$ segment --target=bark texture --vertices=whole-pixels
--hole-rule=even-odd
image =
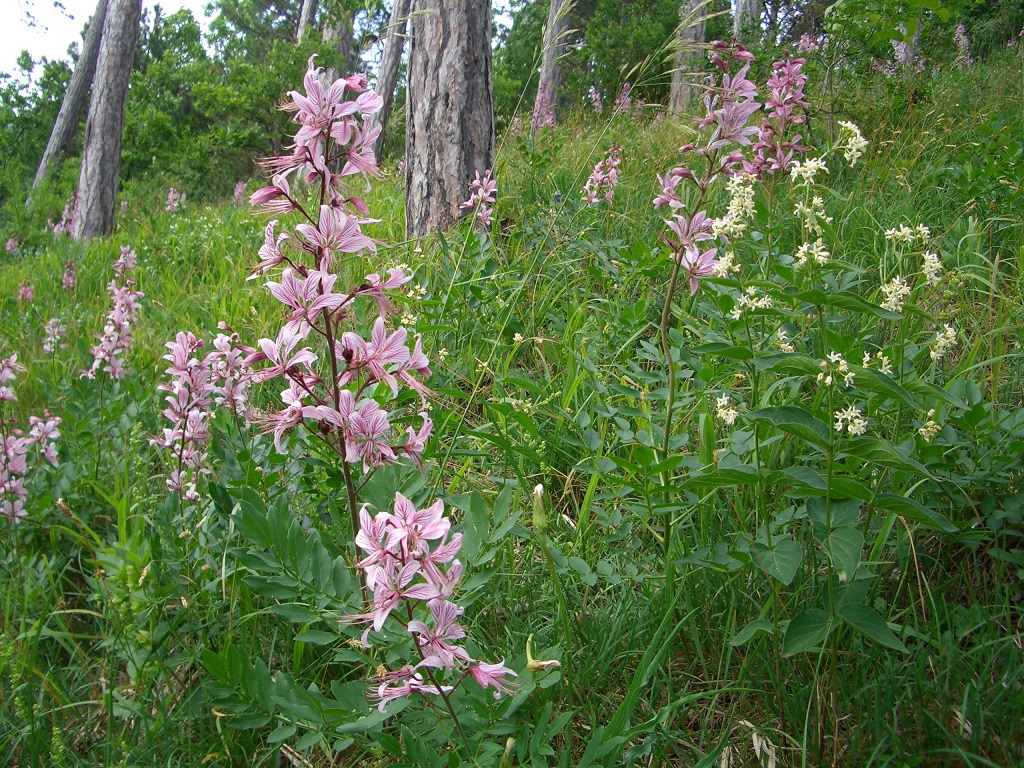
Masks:
[[[492,82],[491,35],[491,0],[415,0],[409,66],[409,89],[406,141],[406,181],[407,237],[420,237],[449,227],[460,215],[459,204],[468,197],[468,184],[475,174],[492,167],[495,145]]]
[[[687,111],[698,89],[693,82],[695,67],[701,55],[701,50],[698,46],[706,41],[706,20],[704,0],[684,0],[680,7],[680,24],[676,32],[675,42],[676,50],[670,92],[669,109],[671,113],[678,114]]]
[[[736,0],[736,5],[734,19],[734,36],[746,45],[754,42],[760,38],[759,28],[764,8],[763,0]]]
[[[565,52],[566,36],[569,14],[572,4],[571,0],[550,0],[549,13],[544,36],[544,46],[535,107],[535,114],[549,112],[556,121],[558,116],[558,98],[562,77],[560,59]]]
[[[337,54],[337,61],[339,68],[332,66],[327,66],[321,75],[321,81],[326,88],[340,76],[346,77],[362,69],[356,54],[352,17],[347,11],[340,9],[336,15],[330,14],[325,18],[322,33],[323,42],[334,43]]]
[[[75,239],[85,239],[110,233],[113,227],[126,99],[132,61],[138,36],[142,0],[109,0],[103,28],[88,116],[78,191],[79,213],[74,234]]]
[[[379,160],[384,140],[384,135],[394,104],[394,98],[408,23],[411,0],[395,0],[385,41],[381,65],[375,89],[385,102],[377,117],[382,129],[375,144],[375,155]]]
[[[309,30],[312,26],[316,13],[318,4],[317,0],[303,0],[296,36],[297,42],[302,43]]]
[[[37,188],[48,176],[52,165],[59,163],[67,151],[78,127],[94,76],[106,12],[107,0],[99,0],[96,9],[87,29],[81,52],[62,102],[50,136],[33,181],[32,188]]]

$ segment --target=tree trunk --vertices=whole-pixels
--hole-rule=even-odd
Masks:
[[[389,23],[380,69],[375,89],[383,100],[383,106],[376,116],[382,129],[374,147],[375,155],[379,159],[383,147],[384,135],[391,114],[408,24],[410,0],[396,0]]]
[[[415,0],[409,63],[409,108],[406,137],[406,182],[407,236],[412,238],[448,228],[460,215],[459,204],[468,197],[468,184],[476,172],[482,173],[492,167],[495,149],[491,57],[491,0]]]
[[[745,44],[756,42],[760,37],[760,25],[763,12],[763,0],[736,0],[736,8],[734,18],[734,36]]]
[[[61,104],[60,109],[32,185],[32,189],[36,189],[48,176],[51,165],[60,161],[69,148],[81,118],[95,71],[108,0],[99,0],[96,9],[85,34],[82,50]]]
[[[337,20],[332,22],[330,18],[325,19],[322,33],[324,42],[336,42],[336,48],[340,70],[332,66],[325,67],[322,80],[326,88],[341,75],[347,77],[360,69],[354,49],[354,39],[352,18],[348,11],[339,8]]]
[[[317,10],[317,0],[303,0],[296,36],[297,42],[301,44],[307,32],[312,26]]]
[[[110,0],[103,28],[87,122],[78,193],[79,213],[74,234],[75,239],[85,239],[110,233],[113,227],[126,100],[132,61],[139,32],[142,0]]]
[[[534,114],[545,120],[549,115],[552,120],[557,120],[558,112],[558,97],[562,76],[560,60],[565,51],[565,43],[569,14],[572,4],[571,0],[550,0],[548,20],[545,28],[543,53]]]
[[[706,6],[703,0],[684,0],[680,7],[680,24],[676,31],[675,42],[676,47],[669,102],[669,112],[675,114],[680,114],[686,111],[698,89],[693,83],[696,72],[691,71],[701,55],[701,50],[698,46],[706,41]]]

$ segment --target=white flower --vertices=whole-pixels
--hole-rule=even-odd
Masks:
[[[790,342],[789,336],[786,331],[780,328],[777,332],[777,343],[780,349],[784,352],[791,353],[795,351],[794,347]]]
[[[867,422],[862,417],[861,411],[853,406],[833,413],[835,419],[834,426],[835,431],[842,432],[845,428],[849,435],[854,436],[862,435],[866,432],[867,426]]]
[[[738,410],[730,404],[730,395],[724,395],[716,398],[716,407],[717,415],[726,425],[730,427],[734,425],[739,415]]]
[[[810,185],[814,182],[814,178],[821,170],[829,174],[829,170],[824,161],[819,158],[809,158],[802,162],[798,160],[793,163],[791,169],[791,179],[794,181],[800,180],[800,182],[806,185]]]
[[[727,179],[726,188],[730,195],[730,201],[726,214],[720,219],[713,221],[712,230],[715,235],[723,235],[730,240],[739,238],[744,234],[747,228],[747,220],[754,216],[754,178],[751,174],[741,173]]]
[[[803,267],[811,260],[820,265],[824,265],[828,260],[831,254],[825,247],[822,240],[818,239],[814,244],[805,243],[799,246],[795,255],[797,268]]]
[[[727,277],[729,272],[738,273],[741,269],[741,265],[736,261],[734,252],[727,251],[712,267],[715,277]]]
[[[943,268],[939,259],[938,255],[932,252],[926,251],[923,254],[923,261],[922,272],[926,279],[928,285],[935,286],[939,283],[943,272]]]
[[[931,359],[935,361],[941,360],[946,354],[951,349],[956,345],[956,332],[950,324],[946,324],[944,329],[936,333],[936,338],[932,345],[930,352]]]
[[[513,337],[513,342],[517,344],[522,342],[524,341],[524,337],[519,333],[515,333]]]
[[[794,215],[799,217],[807,230],[817,235],[821,235],[823,231],[821,224],[822,221],[831,224],[833,221],[833,217],[827,215],[824,209],[824,204],[823,199],[815,194],[809,206],[802,201],[797,202],[794,209]]]
[[[908,298],[911,292],[910,287],[902,277],[896,276],[891,282],[882,287],[882,291],[885,296],[885,298],[881,305],[882,308],[897,313],[901,313],[904,301]]]
[[[846,160],[852,165],[862,156],[869,143],[864,139],[858,126],[851,122],[847,121],[840,121],[841,135],[840,141],[835,148],[842,151]]]

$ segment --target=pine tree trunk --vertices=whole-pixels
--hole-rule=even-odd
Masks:
[[[763,11],[763,0],[736,0],[736,6],[734,18],[734,36],[745,44],[756,42],[760,37],[760,24]]]
[[[669,111],[674,114],[681,114],[688,109],[697,89],[692,82],[695,74],[692,70],[700,57],[701,51],[697,46],[705,42],[706,32],[706,7],[701,7],[703,0],[684,0],[680,7],[680,24],[676,32],[675,43],[676,47],[669,102]]]
[[[352,18],[348,11],[339,9],[336,22],[329,18],[325,19],[322,35],[324,42],[336,43],[337,61],[341,70],[333,66],[327,66],[321,75],[321,82],[327,87],[341,76],[346,77],[361,69],[354,51],[355,45]]]
[[[32,189],[36,189],[49,175],[50,166],[60,161],[70,146],[81,118],[94,76],[106,12],[107,0],[99,0],[96,9],[86,32],[82,50],[61,104],[55,123],[33,181]]]
[[[412,22],[412,38],[409,62],[409,105],[406,138],[406,182],[407,236],[412,238],[448,228],[460,215],[459,204],[468,197],[468,184],[476,172],[482,173],[492,167],[495,147],[491,60],[491,0],[416,0]]]
[[[303,0],[296,36],[297,42],[302,43],[306,34],[313,24],[317,9],[317,0]]]
[[[405,40],[411,0],[396,0],[389,23],[380,70],[375,89],[384,101],[383,106],[377,114],[377,118],[381,126],[381,132],[375,144],[375,155],[379,160],[383,145],[385,132],[393,108],[395,92]]]
[[[538,115],[549,113],[553,119],[558,120],[558,97],[562,76],[560,60],[565,50],[565,36],[568,25],[568,16],[572,3],[568,0],[550,0],[548,20],[545,29],[543,54],[534,113]]]
[[[79,213],[74,234],[75,239],[85,239],[110,233],[113,227],[126,102],[131,66],[139,31],[141,0],[110,0],[103,28],[86,128],[85,142],[78,189]]]

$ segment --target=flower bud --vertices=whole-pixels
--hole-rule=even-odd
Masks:
[[[537,484],[533,492],[533,521],[534,527],[539,534],[546,535],[548,528],[548,520],[544,506],[543,498],[544,488],[542,484]]]

